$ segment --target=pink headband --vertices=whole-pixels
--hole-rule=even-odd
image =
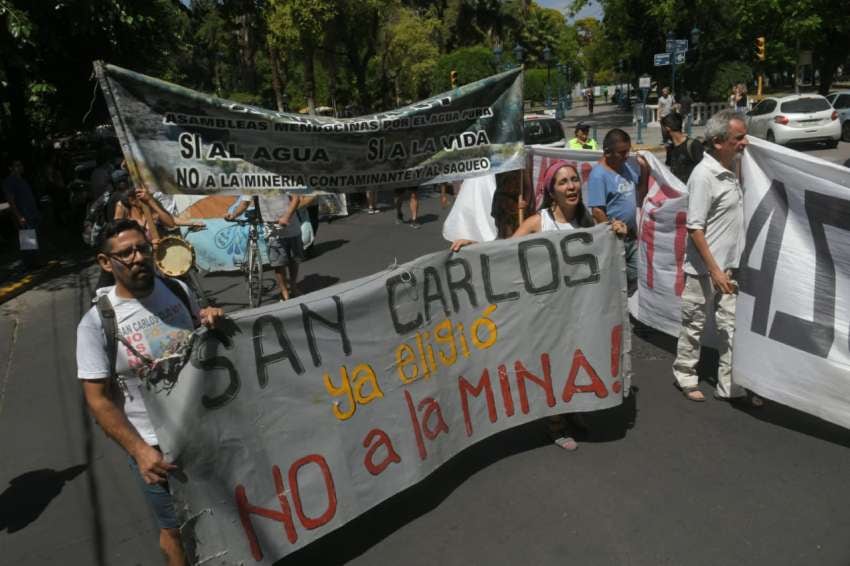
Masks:
[[[544,184],[543,182],[544,191],[548,193],[552,192],[554,183],[554,177],[558,170],[564,167],[570,167],[575,169],[575,166],[564,160],[557,160],[548,166],[543,175]]]

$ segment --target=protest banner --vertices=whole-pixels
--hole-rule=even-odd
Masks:
[[[143,393],[165,457],[177,463],[186,477],[171,482],[188,547],[195,548],[198,562],[221,564],[269,564],[337,528],[386,499],[421,480],[463,449],[493,434],[548,415],[603,409],[621,405],[624,392],[625,284],[622,244],[606,226],[587,230],[547,233],[465,247],[460,253],[438,252],[373,276],[337,285],[285,303],[233,314],[230,329],[197,333],[191,360],[173,384]]]
[[[333,118],[282,113],[221,99],[98,61],[94,68],[131,173],[136,180],[165,193],[212,194],[256,194],[286,191],[338,193],[420,186],[522,168],[522,69],[509,70],[396,110],[353,118]]]
[[[761,140],[749,138],[750,143],[743,160],[744,199],[747,224],[741,267],[736,317],[734,381],[768,398],[818,416],[850,429],[850,224],[850,171],[832,163]]]
[[[850,428],[850,321],[850,280],[850,212],[850,172],[836,164],[750,137],[750,144],[741,161],[745,202],[746,240],[741,266],[733,368],[735,381],[765,397]],[[629,300],[629,312],[646,325],[676,337],[680,331],[681,297],[684,286],[683,262],[687,241],[687,187],[650,152],[641,152],[652,170],[648,195],[640,212],[638,290]],[[535,192],[539,192],[539,172],[554,158],[578,163],[583,184],[601,153],[532,147],[529,152],[534,168]],[[709,316],[703,342],[710,346],[716,343],[713,318]],[[462,218],[455,218],[456,225],[464,224]]]

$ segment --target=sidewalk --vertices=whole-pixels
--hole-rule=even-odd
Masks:
[[[591,125],[591,136],[601,145],[604,138],[608,131],[615,128],[621,128],[631,136],[633,146],[637,149],[644,149],[656,152],[663,152],[660,126],[642,127],[642,143],[638,142],[637,126],[633,123],[633,115],[631,111],[625,112],[618,106],[610,103],[596,104],[592,115],[588,113],[586,105],[574,105],[562,122],[567,139],[572,139],[575,126],[579,121]],[[694,126],[691,133],[691,137],[702,137],[704,130],[704,126]]]

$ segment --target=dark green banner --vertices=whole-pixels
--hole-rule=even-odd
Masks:
[[[111,65],[96,62],[95,69],[132,174],[152,189],[170,193],[207,194],[245,194],[283,191],[304,192],[349,192],[420,186],[522,168],[522,76],[520,68],[504,72],[396,110],[353,118],[333,118],[284,113],[221,99]]]

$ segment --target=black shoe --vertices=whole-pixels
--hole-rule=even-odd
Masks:
[[[396,216],[396,224],[403,224],[405,223],[403,215],[401,212],[398,212]]]
[[[409,224],[410,227],[414,229],[418,229],[421,228],[421,224],[415,220],[412,220]]]

